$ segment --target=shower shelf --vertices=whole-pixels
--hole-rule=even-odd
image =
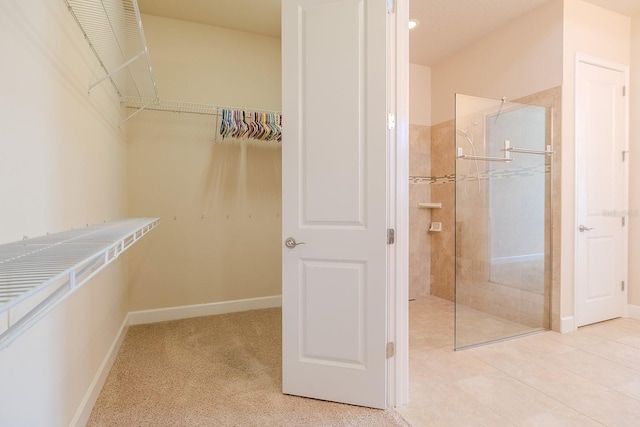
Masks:
[[[426,202],[422,203],[418,203],[418,208],[423,209],[431,209],[442,208],[442,203],[438,202]]]
[[[151,230],[159,224],[160,218],[131,218],[67,231],[0,245],[0,326],[0,350],[6,347],[80,287]]]

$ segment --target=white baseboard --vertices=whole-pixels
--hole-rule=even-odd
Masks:
[[[129,322],[129,314],[124,319],[118,332],[115,337],[96,374],[70,423],[70,426],[86,426],[94,405],[97,400],[125,337]]]
[[[277,307],[281,307],[282,303],[282,299],[281,295],[247,299],[183,306],[165,308],[130,312],[128,316],[129,325],[134,325],[152,323],[189,318],[252,310]]]
[[[640,320],[640,306],[628,304],[627,307],[627,316],[630,318]]]
[[[569,316],[565,317],[562,317],[560,321],[560,333],[565,333],[574,332],[576,329],[575,324],[575,320],[573,316]]]

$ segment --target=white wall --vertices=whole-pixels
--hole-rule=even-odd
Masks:
[[[143,24],[159,92],[163,99],[196,102],[211,104],[281,110],[281,69],[280,38],[269,37],[200,24],[148,15],[143,15]]]
[[[115,92],[107,83],[87,95],[88,86],[101,72],[83,37],[62,1],[32,0],[5,0],[0,3],[0,51],[4,57],[0,73],[0,243],[19,240],[25,235],[32,237],[119,218],[125,215],[126,147],[119,127],[120,113]],[[126,315],[127,305],[124,269],[121,261],[117,261],[98,275],[7,348],[0,351],[0,426],[68,426],[94,378]]]
[[[574,315],[574,275],[575,237],[576,230],[575,217],[575,133],[574,129],[575,115],[575,61],[576,53],[584,54],[625,65],[630,64],[630,18],[601,8],[580,0],[564,0],[564,63],[562,96],[563,114],[561,167],[562,173],[561,228],[561,261],[562,265],[561,278],[561,317],[569,318]]]
[[[431,126],[431,68],[416,64],[409,64],[409,124],[416,125]]]
[[[506,95],[508,101],[562,85],[562,0],[552,0],[466,47],[462,50],[432,67],[432,124],[438,124],[453,119],[454,113],[454,93],[499,99]]]
[[[131,310],[142,310],[281,295],[281,154],[279,144],[270,142],[248,143],[229,142],[215,143],[217,125],[215,117],[152,111],[143,111],[128,122],[129,158],[129,211],[132,216],[160,216],[163,222],[148,240],[130,250]],[[276,110],[281,109],[281,68],[280,39],[176,20],[144,15],[143,22],[160,94],[164,99]]]
[[[630,96],[630,175],[629,208],[632,213],[629,219],[629,287],[628,302],[633,305],[640,306],[640,270],[638,266],[640,262],[640,167],[637,167],[640,163],[640,15],[633,18],[631,25],[631,49]]]

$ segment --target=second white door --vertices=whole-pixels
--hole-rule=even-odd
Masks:
[[[577,327],[622,316],[627,272],[627,230],[626,225],[627,193],[626,154],[627,146],[625,90],[626,75],[624,70],[586,60],[578,60],[576,74],[576,102],[577,208],[576,319]]]

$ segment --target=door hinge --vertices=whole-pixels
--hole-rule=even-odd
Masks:
[[[392,228],[391,228],[387,230],[387,244],[389,244],[390,245],[395,243],[395,230]]]
[[[387,358],[391,358],[394,357],[395,353],[395,346],[394,342],[388,342],[387,345],[386,352],[386,356]]]
[[[625,289],[625,281],[621,281],[621,290],[624,291]]]
[[[388,14],[392,14],[394,11],[394,1],[392,0],[387,0],[386,4],[387,6],[387,12]]]
[[[389,113],[388,116],[388,129],[391,130],[395,128],[395,115],[391,113]]]
[[[622,93],[623,97],[626,96],[626,86],[623,86],[622,89]]]
[[[622,226],[623,228],[626,224],[626,222],[625,218],[627,218],[623,216],[621,219]]]
[[[629,150],[623,150],[622,153],[622,161],[625,162],[626,160],[626,154],[629,153]]]

